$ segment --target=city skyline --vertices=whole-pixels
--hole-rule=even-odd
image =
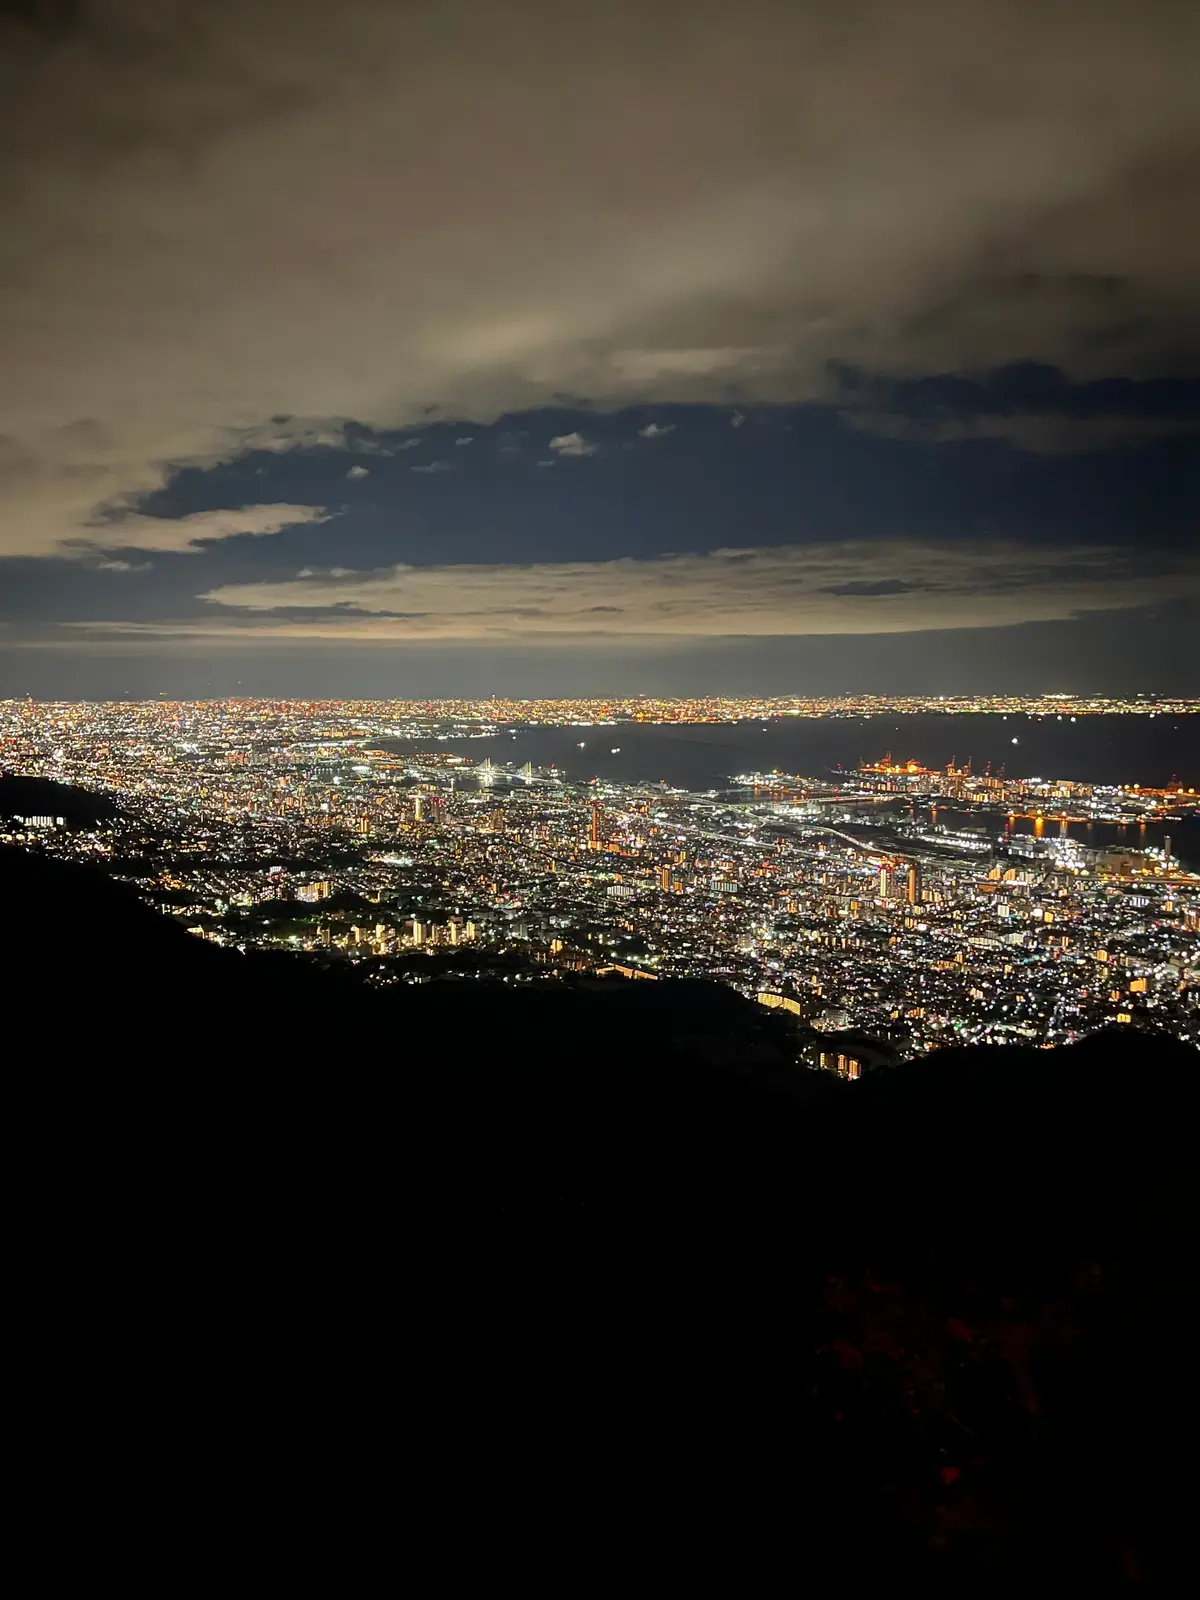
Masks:
[[[0,9],[7,92],[0,155],[11,210],[0,288],[0,697],[432,697],[656,694],[1199,694],[1200,272],[1194,7],[1119,0],[1094,9],[1003,0],[812,3],[590,8],[459,0],[416,14],[381,0],[215,0],[201,12],[171,0]]]
[[[1079,695],[1064,691],[1038,694],[912,694],[778,695],[764,696],[715,694],[684,696],[636,694],[530,696],[514,697],[496,692],[475,696],[317,696],[201,695],[173,701],[162,695],[107,699],[94,695],[55,700],[47,696],[10,697],[0,701],[6,713],[19,714],[24,704],[71,708],[146,703],[167,714],[199,705],[249,707],[311,716],[325,709],[341,714],[402,717],[426,713],[467,722],[517,720],[528,725],[563,726],[575,721],[724,722],[765,718],[934,714],[941,715],[1021,713],[1033,717],[1138,715],[1156,717],[1200,715],[1200,697],[1146,695]]]
[[[1150,757],[1160,715],[1168,748],[1188,758],[1186,703],[1138,707],[1057,699],[993,704],[854,704],[623,703],[149,702],[102,705],[0,701],[0,750],[13,777],[0,776],[0,842],[72,862],[100,865],[206,944],[350,966],[367,985],[386,988],[464,977],[520,984],[701,979],[726,986],[803,1026],[798,1059],[849,1076],[954,1043],[1066,1044],[1102,1027],[1135,1024],[1198,1040],[1196,933],[1200,926],[1200,797],[1193,774],[1157,783],[1119,769],[1133,748]],[[936,724],[960,752],[941,766],[882,749],[833,768],[813,729],[839,731],[843,745],[933,738]],[[1003,758],[971,760],[985,727]],[[702,724],[725,724],[716,743],[696,745]],[[1039,740],[1053,767],[1027,764]]]

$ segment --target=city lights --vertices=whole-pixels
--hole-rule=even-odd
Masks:
[[[415,983],[455,975],[509,980],[700,977],[731,985],[828,1039],[813,1063],[857,1074],[877,1051],[912,1054],[960,1041],[1062,1043],[1109,1024],[1144,1021],[1199,1039],[1200,881],[1173,853],[1169,828],[1186,828],[1200,805],[1195,786],[1084,783],[880,756],[843,773],[731,772],[716,791],[565,775],[558,767],[446,749],[447,742],[540,728],[938,712],[1049,716],[1197,710],[1189,703],[1041,700],[659,701],[8,703],[0,705],[0,761],[5,771],[111,796],[117,816],[82,827],[54,807],[0,823],[9,840],[74,859],[99,860],[196,935],[235,948],[285,948],[313,959],[353,962],[373,984]]]

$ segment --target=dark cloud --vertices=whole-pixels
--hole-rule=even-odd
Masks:
[[[306,569],[289,580],[225,584],[203,594],[210,611],[188,629],[216,641],[255,629],[265,643],[290,639],[511,641],[522,638],[560,647],[574,635],[598,630],[615,639],[884,633],[1064,620],[1089,612],[1111,612],[1200,594],[1200,558],[1186,551],[1147,565],[1134,552],[1095,547],[1066,551],[993,542],[943,542],[889,540],[718,550],[653,558],[521,563],[396,565],[361,571]],[[119,621],[112,617],[88,629],[143,638],[174,634],[178,622]]]
[[[954,662],[1009,685],[1103,686],[1118,622],[1127,687],[1144,668],[1188,678],[1200,464],[1199,8],[1182,0],[742,0],[660,0],[659,4],[462,0],[415,8],[380,0],[0,0],[0,603],[2,639],[23,645],[49,685],[75,659],[81,688],[125,692],[120,662],[215,661],[208,692],[232,692],[260,651],[263,692],[352,691],[390,660],[429,662],[422,693],[498,683],[500,654],[529,690],[608,683],[667,689],[812,686],[969,688]],[[1073,650],[1090,665],[1086,684],[1063,672]],[[359,662],[324,683],[316,662]]]
[[[854,580],[840,584],[823,586],[819,592],[835,596],[888,596],[912,592],[917,586],[899,578],[889,578],[874,580]]]
[[[115,638],[130,624],[165,652],[200,627],[219,649],[232,624],[273,651],[301,631],[330,648],[335,637],[381,637],[380,616],[407,618],[385,635],[504,639],[514,648],[520,617],[544,645],[570,627],[623,639],[689,635],[715,643],[726,633],[772,634],[978,628],[1098,607],[1114,619],[1113,641],[1128,637],[1116,613],[1143,600],[1195,593],[1194,531],[1200,510],[1200,444],[1190,438],[1133,446],[1105,457],[1028,454],[1001,440],[907,444],[849,427],[829,407],[753,408],[742,430],[730,430],[724,407],[655,408],[668,442],[622,451],[647,423],[644,409],[591,416],[545,411],[480,429],[452,473],[414,475],[391,433],[373,435],[373,453],[321,444],[282,453],[261,450],[214,468],[183,471],[137,512],[110,513],[74,552],[75,559],[10,559],[0,567],[0,622],[10,638],[39,639],[55,621],[88,624],[68,634],[82,651],[100,624]],[[597,458],[538,473],[537,441],[580,433],[585,424],[602,448]],[[428,603],[383,603],[382,586],[400,562],[429,591]],[[268,601],[265,611],[222,610],[199,597],[224,591]],[[441,460],[450,430],[436,423],[418,433],[419,458]],[[365,586],[368,602],[355,629],[346,615],[347,593]],[[315,582],[335,590],[328,611],[313,606]],[[371,474],[351,487],[345,477],[367,459]],[[257,494],[266,502],[227,511]]]
[[[916,441],[947,442],[1004,437],[1026,449],[1049,453],[1093,453],[1159,438],[1200,432],[1200,377],[1163,376],[1144,379],[1113,376],[1074,383],[1058,368],[1034,362],[1022,362],[971,375],[948,373],[912,377],[866,372],[835,362],[830,369],[835,401],[852,425],[892,438]]]
[[[0,271],[0,498],[6,549],[36,554],[85,535],[101,504],[132,505],[178,465],[346,438],[346,418],[371,433],[440,417],[481,419],[570,396],[601,407],[639,400],[734,403],[821,398],[830,360],[893,376],[980,371],[1019,356],[1061,368],[1075,384],[1195,372],[1200,251],[1194,189],[1200,12],[1185,0],[939,0],[749,1],[590,5],[460,0],[418,9],[378,0],[96,0],[80,7],[23,5],[0,15],[1,178],[7,215]],[[1066,418],[1074,429],[1097,426],[1099,413]]]

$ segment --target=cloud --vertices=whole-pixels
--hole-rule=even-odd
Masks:
[[[713,380],[722,375],[726,378],[740,378],[752,371],[763,369],[771,359],[778,360],[783,353],[781,348],[727,347],[683,349],[634,349],[615,352],[612,365],[625,378],[636,383],[651,383],[689,378]]]
[[[125,550],[132,549],[191,554],[200,553],[208,543],[244,536],[262,537],[276,534],[289,527],[328,521],[328,514],[323,508],[298,505],[256,505],[237,510],[219,510],[199,512],[177,518],[154,517],[131,512],[115,514],[82,530],[78,553],[89,556],[98,548]]]
[[[898,379],[833,368],[831,391],[844,422],[865,432],[905,442],[937,443],[1003,439],[1030,453],[1053,455],[1093,453],[1141,445],[1156,439],[1200,433],[1200,381],[1169,377],[1141,382],[1120,378],[1071,385],[1057,369],[1017,362],[987,374]]]
[[[559,456],[580,458],[595,455],[600,448],[598,444],[587,441],[581,433],[576,431],[551,438],[548,446]]]
[[[715,638],[732,636],[847,635],[996,627],[1071,618],[1087,612],[1121,610],[1200,594],[1200,557],[1181,554],[1155,562],[1136,552],[1088,547],[1056,550],[1007,542],[856,542],[721,551],[656,558],[518,565],[396,566],[366,573],[314,572],[292,581],[221,586],[202,597],[220,609],[201,631],[256,630],[267,636],[525,641],[596,633],[617,636]]]
[[[0,179],[7,199],[0,300],[0,533],[5,553],[60,552],[108,508],[160,488],[176,466],[212,464],[252,449],[337,448],[348,418],[378,433],[422,426],[430,416],[482,422],[574,393],[602,406],[689,401],[751,404],[821,398],[829,360],[895,373],[978,370],[1023,354],[1084,374],[1180,369],[1200,352],[1200,207],[1195,204],[1197,9],[1183,0],[1102,0],[1081,24],[1074,0],[847,0],[834,19],[823,0],[744,0],[737,12],[675,0],[648,7],[625,0],[573,14],[568,46],[552,0],[454,0],[418,17],[386,0],[342,0],[335,27],[325,0],[98,0],[64,10],[60,32],[0,21]],[[429,138],[429,129],[471,129],[471,137]]]
[[[223,459],[260,451],[280,455],[300,452],[329,451],[380,457],[386,457],[418,447],[424,442],[420,434],[397,440],[376,433],[358,422],[336,417],[300,416],[278,414],[253,425],[236,426],[230,430]]]
[[[910,593],[921,590],[922,585],[912,583],[900,578],[886,578],[871,580],[851,580],[821,587],[821,593],[839,596],[874,596]]]
[[[731,426],[735,429],[742,427],[747,420],[745,415],[739,411],[735,411],[732,415],[730,419]]]
[[[231,453],[246,453],[260,451],[281,454],[297,451],[326,450],[342,452],[357,448],[369,453],[375,448],[372,442],[353,440],[344,423],[336,419],[276,417],[262,424],[237,430],[230,440]]]
[[[471,445],[475,439],[473,435],[457,437],[454,441],[456,447],[465,447]]]
[[[1118,416],[1077,418],[1055,414],[983,414],[967,417],[915,417],[875,412],[845,411],[842,419],[861,431],[907,443],[956,443],[986,440],[1006,440],[1025,452],[1044,455],[1073,455],[1092,454],[1144,445],[1156,439],[1173,438],[1200,433],[1200,419]]]
[[[442,460],[435,460],[427,464],[411,466],[409,470],[414,473],[427,474],[440,474],[452,471],[450,463]]]
[[[369,469],[359,465],[355,465],[350,468],[346,474],[347,479],[354,480],[359,480],[369,475]]]
[[[668,424],[662,425],[652,422],[638,430],[640,437],[648,440],[652,440],[664,437],[675,431],[676,424]]]

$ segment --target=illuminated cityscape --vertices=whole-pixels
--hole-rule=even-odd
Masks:
[[[1112,1024],[1151,1025],[1200,1041],[1200,880],[1171,842],[1196,827],[1200,793],[1179,780],[1162,787],[1009,776],[964,760],[936,768],[880,750],[846,771],[733,771],[704,792],[657,782],[621,782],[530,760],[478,759],[451,744],[533,728],[799,716],[958,711],[960,702],[871,701],[234,702],[8,703],[0,705],[3,770],[17,777],[53,780],[112,802],[112,813],[81,821],[44,809],[2,822],[5,838],[70,859],[97,861],[199,937],[238,949],[287,949],[302,959],[353,963],[373,985],[486,977],[511,982],[713,979],[794,1018],[800,1058],[854,1076],[876,1064],[953,1043],[1022,1041],[1053,1046]],[[1122,713],[1188,715],[1196,703],[1081,701],[1050,698],[962,702],[961,709],[1050,718]]]
[[[0,0],[0,884],[17,1217],[5,1284],[36,1427],[18,1435],[18,1535],[31,1520],[40,1570],[88,1568],[269,1572],[351,1592],[377,1584],[377,1543],[452,1586],[623,1587],[641,1573],[678,1587],[1007,1592],[1184,1586],[1196,1563],[1190,1476],[1200,1411],[1188,1350],[1200,1299],[1200,235],[1200,5],[1194,0],[606,0]]]

